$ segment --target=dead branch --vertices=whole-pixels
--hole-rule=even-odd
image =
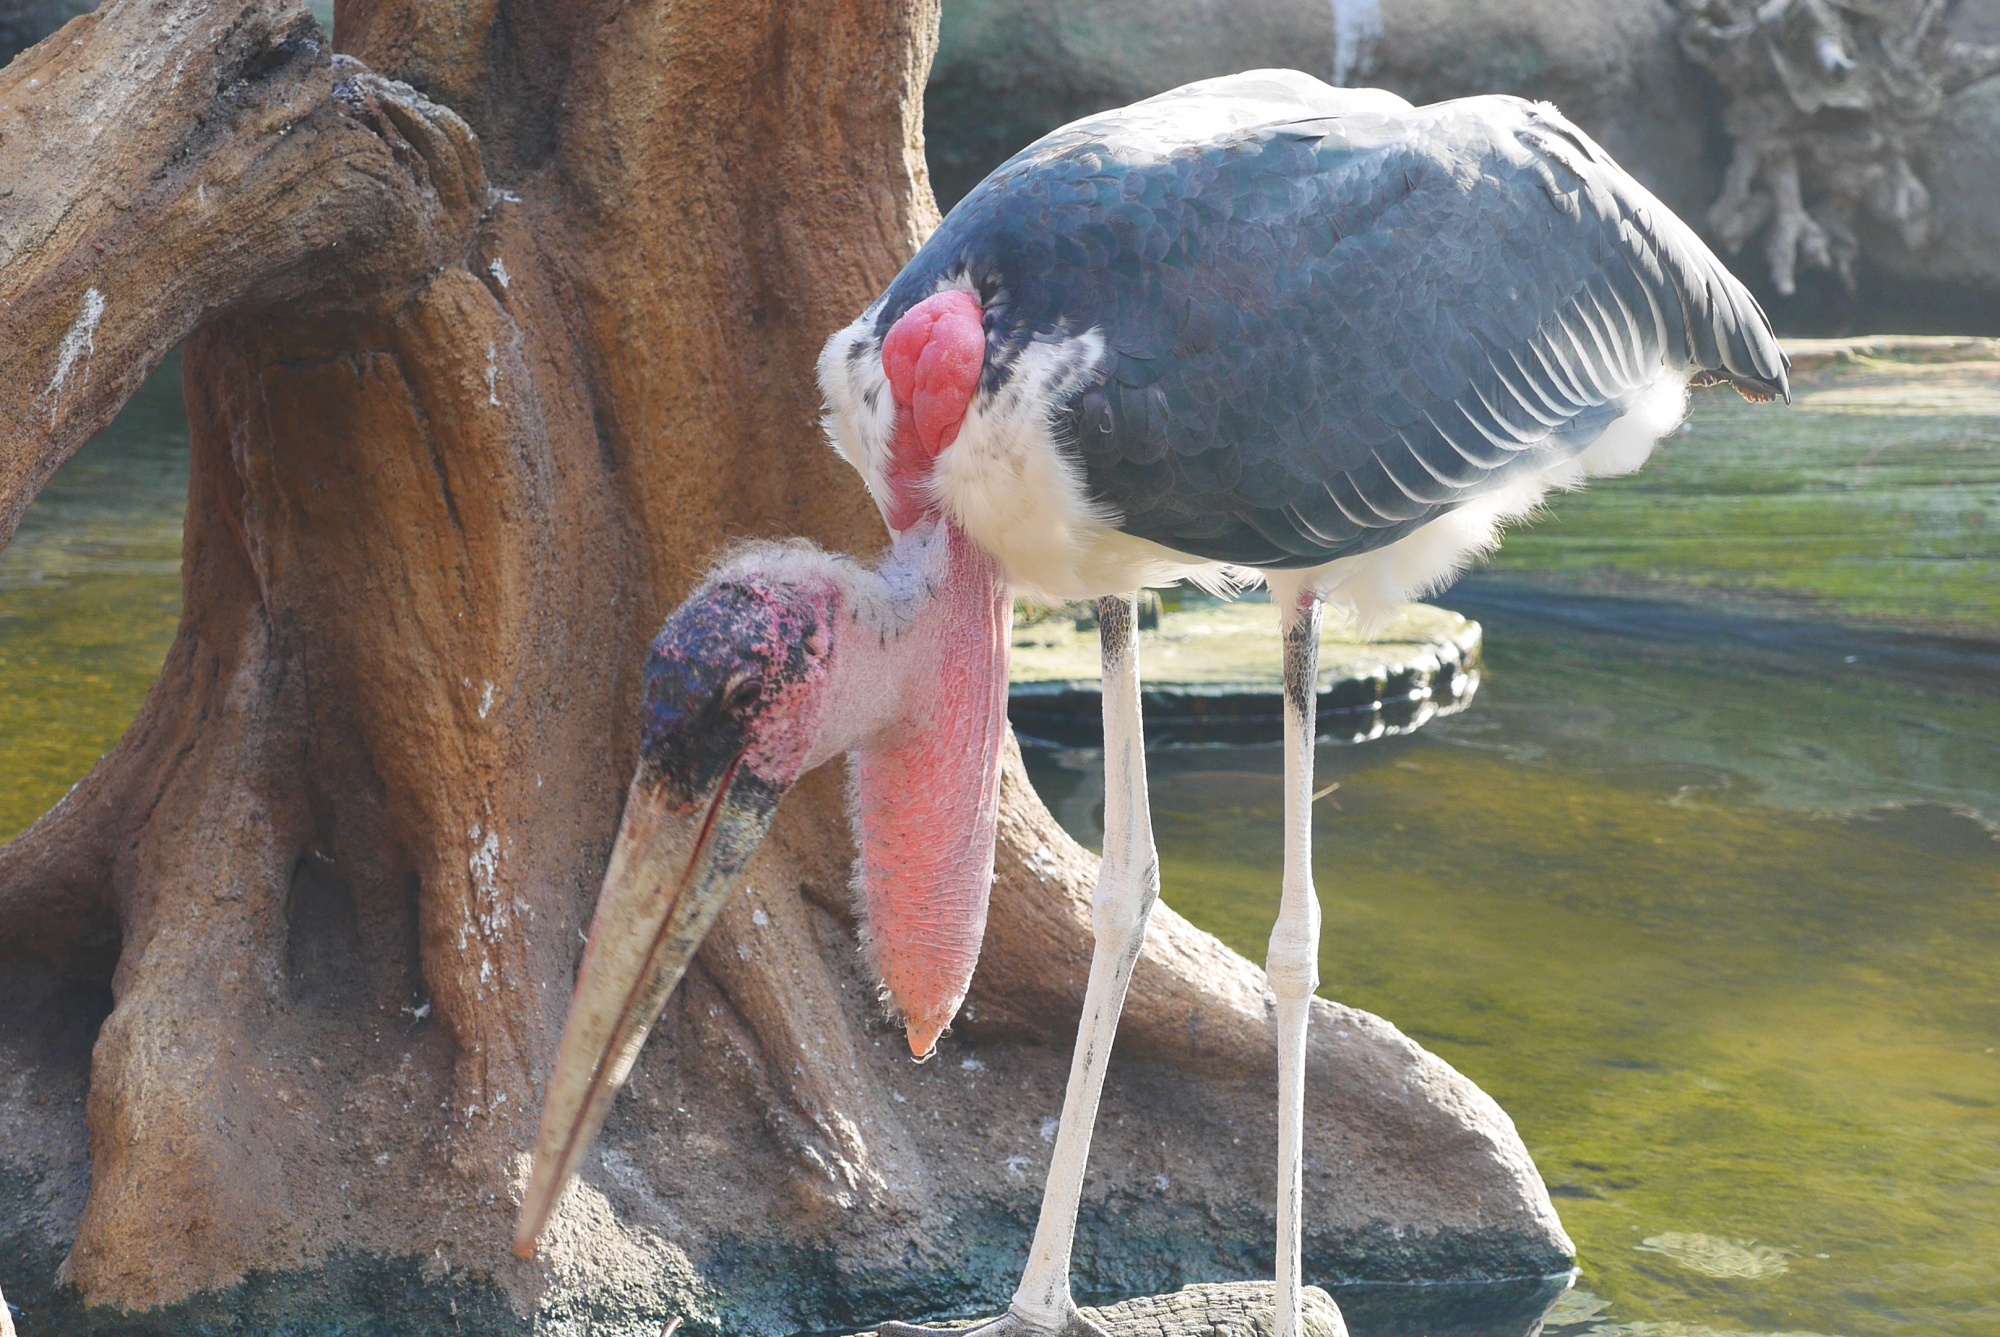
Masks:
[[[161,358],[200,322],[228,310],[311,296],[317,301],[366,305],[390,300],[464,250],[487,193],[476,144],[464,121],[409,89],[332,55],[318,25],[301,6],[261,0],[136,0],[79,18],[0,71],[0,399],[11,407],[0,427],[0,545],[10,538],[23,510],[58,465],[108,421]]]

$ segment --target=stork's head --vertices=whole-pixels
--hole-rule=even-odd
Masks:
[[[706,585],[671,617],[651,647],[646,669],[639,766],[632,796],[671,811],[692,811],[709,803],[748,810],[769,807],[805,770],[826,715],[831,679],[834,616],[844,597],[834,580],[747,571],[726,573]]]
[[[847,751],[860,753],[853,775],[863,928],[884,986],[905,1015],[914,1052],[926,1056],[964,997],[983,932],[997,797],[998,747],[1004,723],[1008,593],[991,562],[940,524],[907,533],[878,572],[807,546],[763,545],[726,564],[671,616],[650,649],[645,673],[639,752],[550,1083],[515,1249],[526,1257],[594,1136],[656,1018],[724,906],[743,880],[785,794],[808,770]]]
[[[831,693],[835,616],[843,594],[831,571],[818,577],[782,560],[754,569],[724,568],[671,616],[650,649],[646,667],[638,760],[597,907],[550,1086],[517,1249],[526,1255],[620,1088],[653,1022],[728,899],[737,889],[787,790],[824,755],[819,748]]]

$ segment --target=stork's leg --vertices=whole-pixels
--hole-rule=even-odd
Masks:
[[[1311,875],[1311,807],[1316,729],[1316,685],[1322,605],[1317,594],[1302,592],[1284,606],[1281,615],[1284,669],[1284,866],[1281,904],[1267,954],[1267,979],[1275,997],[1279,1073],[1276,1277],[1276,1337],[1301,1337],[1302,1159],[1305,1048],[1311,1000],[1319,982],[1318,961],[1321,913]]]
[[[1103,857],[1092,903],[1094,953],[1062,1112],[1039,1220],[1025,1271],[1006,1315],[972,1330],[957,1330],[952,1337],[1084,1336],[1102,1331],[1078,1314],[1069,1289],[1071,1253],[1082,1184],[1107,1063],[1122,1006],[1160,885],[1147,799],[1134,597],[1100,599],[1098,609],[1102,648],[1105,791]],[[894,1323],[881,1327],[882,1337],[913,1337],[945,1331]]]

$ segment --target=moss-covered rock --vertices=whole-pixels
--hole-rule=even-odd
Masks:
[[[1875,338],[1794,343],[1794,402],[1790,409],[1744,403],[1722,392],[1698,393],[1690,419],[1634,477],[1597,482],[1582,494],[1554,499],[1546,515],[1508,537],[1492,562],[1495,569],[1574,590],[1740,604],[1750,611],[1985,638],[2000,634],[2000,340]]]

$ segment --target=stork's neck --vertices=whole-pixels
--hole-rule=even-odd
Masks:
[[[982,940],[993,865],[1013,600],[996,563],[953,524],[926,520],[900,536],[873,589],[858,590],[837,635],[827,744],[852,748],[852,799],[861,899],[868,944],[882,979],[905,1014],[913,1053],[927,1055],[965,997]]]

